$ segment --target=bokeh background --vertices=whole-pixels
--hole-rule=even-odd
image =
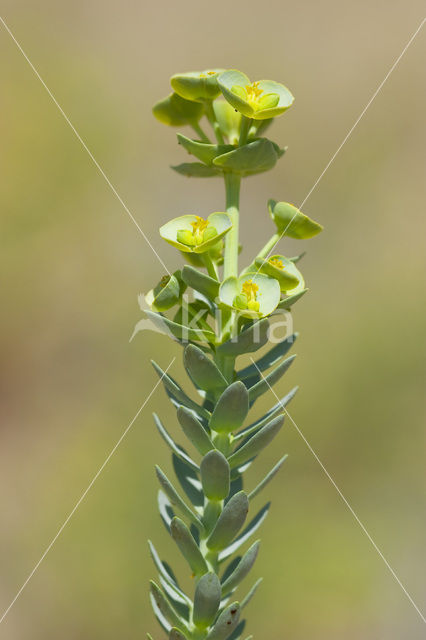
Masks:
[[[141,334],[129,345],[132,328],[141,317],[136,298],[164,273],[162,268],[2,25],[0,25],[1,80],[1,245],[2,275],[0,496],[2,504],[0,610],[5,610],[155,383],[149,358],[154,356],[164,368],[176,356],[171,374],[184,380],[179,349],[157,333]],[[172,249],[160,243],[158,225],[176,214],[221,210],[224,197],[219,180],[186,180],[168,169],[183,158],[174,133],[151,118],[151,105],[169,91],[168,79],[172,72],[216,66],[241,68],[254,78],[271,77],[284,82],[296,96],[295,105],[274,125],[273,138],[290,149],[272,173],[246,180],[242,198],[244,256],[251,256],[270,234],[265,204],[269,196],[300,204],[420,22],[424,7],[422,1],[370,2],[309,1],[217,2],[34,2],[4,0],[1,14],[170,270],[181,262]],[[290,410],[296,422],[420,608],[425,609],[425,495],[424,386],[425,338],[424,163],[426,98],[423,78],[426,35],[422,30],[305,205],[306,212],[326,225],[324,234],[302,245],[287,241],[280,246],[286,254],[308,249],[303,268],[311,292],[294,309],[294,325],[300,332],[297,362],[278,388],[281,393],[297,382],[302,387]],[[250,608],[248,630],[255,638],[391,640],[424,638],[424,624],[294,428],[288,422],[278,446],[291,456],[269,491],[274,507],[262,532],[263,548],[253,575],[266,578]],[[0,637],[8,640],[101,639],[161,637],[149,608],[146,583],[153,573],[145,539],[153,538],[169,560],[174,552],[156,514],[154,460],[170,470],[168,452],[153,427],[150,411],[159,410],[172,431],[176,429],[173,413],[159,388],[1,625]],[[278,458],[278,451],[263,455],[252,482]],[[274,400],[269,396],[259,406],[259,412]]]

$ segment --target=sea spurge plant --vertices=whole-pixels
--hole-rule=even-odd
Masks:
[[[303,276],[296,264],[303,254],[292,258],[273,251],[280,238],[310,239],[323,228],[290,203],[269,200],[268,207],[274,229],[267,243],[243,266],[239,266],[240,240],[239,192],[242,178],[271,169],[285,151],[263,134],[276,116],[285,112],[293,102],[293,97],[283,84],[267,80],[251,82],[241,71],[213,69],[174,75],[171,80],[173,92],[152,109],[160,122],[173,126],[189,125],[197,133],[195,138],[178,132],[178,142],[195,160],[172,167],[182,176],[224,178],[227,210],[201,217],[198,202],[194,214],[179,215],[161,226],[160,237],[176,248],[189,264],[163,277],[145,297],[148,318],[183,347],[183,364],[195,391],[191,395],[154,361],[153,365],[176,412],[176,422],[190,449],[177,444],[159,417],[153,416],[159,433],[171,450],[176,487],[168,471],[155,467],[159,485],[158,503],[160,514],[174,544],[163,561],[151,541],[149,546],[159,579],[150,586],[151,606],[168,640],[247,640],[245,610],[261,580],[246,588],[245,582],[258,556],[260,541],[252,539],[268,513],[269,503],[256,512],[252,503],[277,473],[287,456],[282,456],[256,487],[245,481],[245,473],[278,434],[283,426],[285,408],[297,390],[293,389],[263,415],[247,420],[254,403],[281,379],[295,358],[287,355],[297,335],[292,334],[272,343],[269,330],[277,314],[286,313],[307,292]],[[180,582],[169,563],[175,551],[181,554],[189,567]],[[266,347],[264,354],[241,365],[238,359]],[[206,132],[201,123],[205,116],[214,136]],[[241,228],[255,224],[246,214]],[[253,219],[259,229],[259,214]]]

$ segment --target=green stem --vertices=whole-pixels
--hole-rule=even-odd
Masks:
[[[247,118],[246,116],[242,116],[240,131],[239,146],[242,146],[246,144],[248,136],[249,131],[251,127],[253,120],[252,118]]]
[[[202,254],[203,260],[209,276],[216,280],[218,280],[218,276],[216,268],[214,263],[208,252],[204,252],[206,253]]]
[[[193,122],[191,126],[192,126],[193,130],[196,132],[200,139],[202,141],[206,143],[211,143],[211,141],[203,130],[198,122]]]
[[[226,204],[226,211],[231,220],[232,227],[225,237],[224,264],[224,279],[233,276],[238,277],[238,262],[239,240],[239,202],[241,177],[233,173],[225,173]]]
[[[274,249],[275,245],[277,244],[281,237],[281,236],[277,231],[270,239],[256,256],[258,258],[266,258],[270,252]]]
[[[217,140],[218,144],[223,145],[224,143],[224,139],[215,115],[212,102],[211,100],[205,100],[205,106],[206,116],[213,129],[215,135]]]

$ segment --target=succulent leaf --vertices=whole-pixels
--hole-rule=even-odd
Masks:
[[[249,408],[249,395],[244,383],[237,381],[227,387],[220,397],[211,416],[209,424],[211,429],[219,433],[230,433],[240,428],[246,418]]]
[[[194,599],[193,620],[195,625],[199,628],[206,629],[214,620],[218,611],[221,599],[221,585],[218,577],[214,572],[210,572],[201,577],[196,587]]]
[[[240,616],[240,606],[238,602],[234,602],[226,607],[226,608],[219,616],[213,627],[206,637],[206,640],[227,640],[238,624]]]
[[[206,454],[202,461],[200,466],[201,478],[204,494],[209,500],[216,501],[224,500],[228,496],[230,489],[230,469],[228,461],[220,451],[214,449]]]
[[[170,529],[171,535],[195,575],[201,576],[208,572],[208,567],[204,558],[192,534],[184,522],[179,517],[174,517],[171,523]]]
[[[247,495],[242,491],[232,497],[225,506],[212,532],[207,540],[207,546],[210,550],[217,551],[223,550],[231,542],[243,525],[247,516],[249,505]]]

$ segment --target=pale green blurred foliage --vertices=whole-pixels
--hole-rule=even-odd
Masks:
[[[147,359],[152,356],[164,367],[177,355],[171,374],[180,376],[180,350],[156,334],[140,334],[130,346],[127,339],[140,315],[135,297],[163,275],[162,268],[4,30],[0,29],[2,68],[1,124],[2,388],[1,502],[2,506],[0,604],[5,609],[156,381]],[[268,75],[284,82],[296,96],[294,107],[275,124],[274,139],[290,148],[273,173],[246,181],[242,198],[243,235],[249,256],[268,238],[266,201],[268,196],[300,203],[423,17],[421,2],[343,4],[332,0],[321,3],[266,2],[260,7],[241,2],[153,4],[135,3],[5,3],[3,16],[171,271],[179,264],[174,251],[159,240],[157,227],[171,217],[189,212],[205,215],[224,206],[216,181],[186,180],[167,169],[183,157],[169,132],[151,118],[150,106],[168,91],[168,76],[177,71],[212,66],[241,67],[254,78]],[[308,249],[303,268],[311,291],[294,310],[298,360],[284,382],[286,389],[297,383],[302,386],[290,412],[417,602],[424,601],[424,382],[424,133],[425,93],[420,89],[426,40],[423,32],[415,41],[303,209],[326,226],[324,232]],[[279,437],[290,458],[270,489],[274,507],[262,533],[261,559],[256,568],[266,579],[249,612],[254,638],[277,638],[278,624],[290,639],[422,638],[423,623],[381,561],[290,422]],[[168,455],[153,427],[149,411],[160,408],[174,431],[175,419],[159,388],[1,627],[7,639],[132,638],[155,628],[147,600],[147,581],[152,572],[145,539],[154,536],[167,559],[170,550],[155,509],[154,460],[169,470]],[[275,460],[266,454],[257,465],[259,477]],[[279,248],[291,256],[301,245],[289,240]]]

